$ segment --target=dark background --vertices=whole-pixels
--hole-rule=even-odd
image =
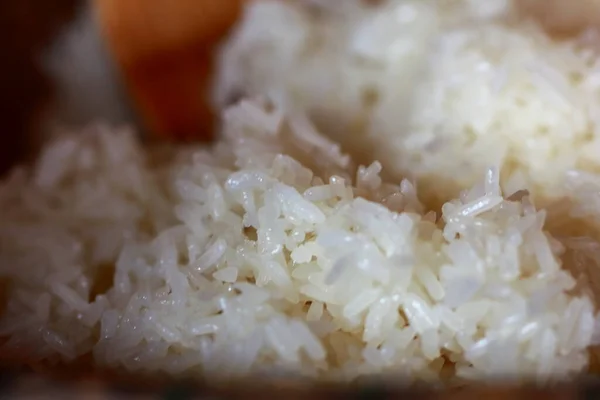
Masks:
[[[0,175],[4,175],[8,168],[27,154],[28,143],[34,141],[35,129],[32,123],[35,119],[36,112],[44,103],[52,98],[52,85],[50,79],[43,74],[37,58],[41,50],[53,40],[64,25],[72,20],[81,4],[81,0],[1,0],[0,5],[0,40],[2,52],[0,59],[0,116],[1,120],[0,141]]]

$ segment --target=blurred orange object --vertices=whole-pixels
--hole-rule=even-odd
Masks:
[[[102,31],[117,63],[121,68],[127,88],[137,106],[137,110],[151,133],[160,137],[181,140],[210,139],[214,119],[208,99],[213,63],[214,53],[218,45],[239,16],[244,0],[94,0]]]

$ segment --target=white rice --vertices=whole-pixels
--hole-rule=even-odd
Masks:
[[[392,373],[409,381],[480,380],[501,376],[536,380],[563,379],[585,370],[588,363],[588,348],[599,334],[591,298],[583,291],[574,291],[576,279],[561,268],[560,253],[563,249],[543,230],[545,211],[536,211],[526,197],[516,202],[503,198],[497,169],[481,170],[481,184],[444,206],[439,222],[419,204],[412,184],[391,185],[381,181],[379,163],[359,168],[355,178],[351,160],[300,117],[267,110],[259,101],[244,101],[225,112],[223,137],[212,149],[181,152],[161,161],[155,151],[142,148],[130,132],[97,127],[51,142],[33,167],[16,169],[0,188],[0,277],[8,281],[7,304],[0,320],[0,332],[8,339],[0,348],[0,354],[20,354],[26,362],[72,360],[90,353],[98,366],[179,373],[187,372],[225,377],[282,371],[320,379],[353,380],[361,376]]]

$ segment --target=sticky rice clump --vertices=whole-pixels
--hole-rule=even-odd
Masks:
[[[561,267],[562,246],[543,230],[545,211],[536,209],[521,192],[505,198],[500,190],[498,169],[483,170],[481,183],[444,206],[441,215],[425,213],[409,180],[396,185],[382,182],[379,162],[356,169],[336,144],[321,136],[301,114],[285,115],[256,101],[244,101],[224,112],[224,137],[210,149],[162,153],[141,146],[131,132],[98,127],[50,142],[33,167],[18,168],[0,187],[0,276],[5,283],[7,301],[0,317],[1,357],[15,356],[26,362],[69,362],[90,354],[97,366],[233,377],[266,372],[288,373],[321,379],[350,380],[374,374],[391,374],[412,381],[471,381],[505,376],[543,381],[573,376],[587,367],[587,349],[595,340],[595,317],[591,299]]]

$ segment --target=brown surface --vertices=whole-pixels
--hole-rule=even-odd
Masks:
[[[188,139],[210,139],[213,117],[208,100],[208,92],[212,70],[214,50],[239,16],[243,0],[94,0],[99,13],[102,30],[125,77],[126,84],[149,131],[163,138]]]
[[[188,382],[154,384],[150,385],[142,384],[134,386],[122,380],[105,381],[92,378],[80,379],[76,381],[55,379],[48,380],[37,374],[0,374],[0,397],[48,399],[61,398],[132,399],[250,399],[254,398],[293,399],[371,399],[375,400],[392,399],[441,400],[476,400],[480,399],[491,400],[583,400],[600,398],[598,387],[589,383],[578,385],[567,385],[543,389],[525,388],[514,388],[495,386],[461,389],[448,392],[438,392],[430,390],[405,390],[399,387],[382,385],[370,386],[340,386],[318,385],[313,386],[294,381],[281,381],[277,383],[268,383],[259,381],[230,383],[225,385],[216,385],[196,384]]]
[[[566,35],[571,35],[576,34],[587,28],[600,26],[600,0],[518,0],[517,4],[525,14],[539,21],[551,34]]]
[[[31,122],[40,106],[50,97],[52,87],[49,81],[42,73],[36,58],[40,50],[52,40],[62,25],[74,17],[78,0],[24,0],[12,1],[0,1],[0,36],[2,40],[2,60],[0,64],[0,116],[2,120],[2,129],[0,147],[0,175],[4,173],[8,167],[24,155],[32,139],[32,129]]]

